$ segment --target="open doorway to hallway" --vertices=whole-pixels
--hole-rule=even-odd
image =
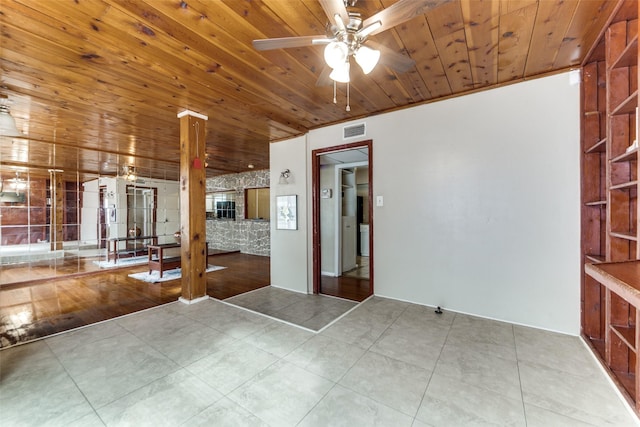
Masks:
[[[371,162],[371,141],[362,142],[313,151],[313,252],[314,292],[360,301],[373,294],[373,240]]]

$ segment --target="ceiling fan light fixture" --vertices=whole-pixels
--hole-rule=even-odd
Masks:
[[[362,40],[375,31],[382,27],[382,22],[380,21],[376,21],[372,23],[356,32],[356,36],[361,40]]]
[[[331,68],[335,69],[341,67],[345,62],[348,58],[349,54],[349,49],[346,43],[334,41],[326,45],[324,52],[324,57],[325,61]]]
[[[365,46],[360,46],[356,52],[354,56],[356,61],[362,69],[364,74],[368,74],[374,69],[378,62],[380,57],[380,51],[378,50],[369,48]]]
[[[21,135],[17,128],[16,124],[15,119],[11,116],[9,107],[7,104],[8,101],[6,96],[2,96],[0,99],[0,135],[5,136],[13,137],[14,136],[21,136]]]
[[[334,68],[329,77],[333,80],[337,82],[344,83],[349,83],[350,81],[349,70],[350,72],[350,64],[347,59],[342,65]]]

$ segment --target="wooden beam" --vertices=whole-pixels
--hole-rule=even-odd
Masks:
[[[180,202],[182,291],[180,301],[187,303],[196,302],[206,297],[206,267],[207,259],[205,217],[205,200],[206,178],[204,162],[205,148],[205,125],[206,117],[192,112],[186,111],[179,114],[180,122]]]

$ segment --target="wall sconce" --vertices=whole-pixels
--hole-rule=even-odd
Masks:
[[[286,169],[282,171],[280,175],[279,182],[280,185],[285,185],[289,183],[291,177],[291,173],[289,169]]]

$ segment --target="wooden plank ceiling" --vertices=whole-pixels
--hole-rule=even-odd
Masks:
[[[324,34],[328,20],[318,0],[1,0],[0,5],[1,32],[0,47],[0,94],[8,95],[12,114],[25,138],[1,139],[0,170],[4,178],[27,166],[33,172],[56,168],[83,179],[97,175],[116,175],[124,165],[134,165],[141,175],[177,179],[179,154],[179,112],[188,109],[208,115],[206,143],[208,176],[247,171],[250,163],[257,169],[269,168],[269,144],[326,125],[509,83],[579,66],[611,15],[638,6],[634,0],[616,10],[617,2],[602,0],[575,1],[522,0],[452,1],[369,39],[414,59],[417,64],[402,75],[380,64],[368,76],[352,66],[350,93],[351,112],[345,111],[346,86],[338,83],[337,104],[333,104],[333,87],[315,85],[324,67],[322,45],[257,52],[252,46],[253,39]],[[396,0],[359,0],[356,6],[365,18],[394,4]]]

